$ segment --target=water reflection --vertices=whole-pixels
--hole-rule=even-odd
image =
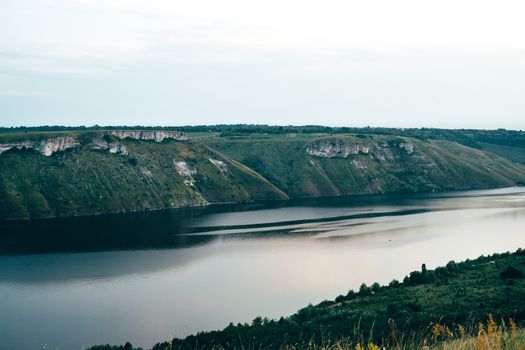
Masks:
[[[173,248],[188,248],[208,243],[213,240],[212,231],[217,234],[238,232],[247,232],[277,234],[279,228],[287,226],[313,224],[384,216],[407,215],[428,211],[449,210],[467,208],[519,208],[523,203],[524,188],[515,187],[505,189],[469,191],[434,194],[388,195],[355,196],[299,199],[288,201],[281,201],[224,205],[215,205],[199,208],[188,208],[140,213],[120,214],[26,221],[0,221],[0,254],[24,254],[70,252],[81,252]],[[188,235],[188,233],[202,233],[198,235]]]

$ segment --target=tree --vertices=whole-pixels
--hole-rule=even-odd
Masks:
[[[458,270],[457,264],[452,260],[446,264],[446,267],[450,273],[454,273],[455,272]]]
[[[389,284],[390,287],[394,287],[394,288],[399,286],[400,282],[396,279],[393,279]]]
[[[512,266],[510,266],[500,273],[500,277],[502,278],[509,279],[524,278],[525,276],[525,274],[520,270]]]
[[[371,294],[371,289],[364,283],[360,286],[358,294],[360,296],[366,296]]]

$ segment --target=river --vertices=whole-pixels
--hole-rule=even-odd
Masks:
[[[0,348],[5,349],[82,349],[95,344],[122,344],[128,340],[138,346],[150,347],[156,342],[201,331],[224,328],[230,322],[249,322],[257,316],[272,318],[289,315],[310,303],[314,304],[358,288],[361,283],[386,283],[395,278],[400,280],[409,272],[420,268],[423,262],[430,268],[469,258],[525,247],[525,187],[455,192],[434,194],[355,196],[230,205],[140,213],[0,223]]]

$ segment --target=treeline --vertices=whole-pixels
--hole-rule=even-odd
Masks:
[[[51,126],[47,125],[45,126],[29,126],[7,127],[0,127],[0,133],[17,133],[40,132],[50,132],[73,131],[88,131],[111,130],[172,130],[176,131],[181,128],[176,127],[154,126],[139,126],[141,125],[133,126],[101,126],[97,125],[89,126],[67,126],[53,125]]]
[[[452,141],[473,147],[480,148],[479,142],[525,148],[525,131],[500,129],[494,130],[460,129],[415,128],[349,127],[334,127],[314,125],[295,126],[291,125],[285,126],[279,126],[248,124],[219,124],[217,125],[183,126],[101,126],[97,125],[91,126],[44,126],[28,127],[24,126],[7,128],[0,128],[0,132],[7,133],[77,131],[118,130],[122,129],[131,130],[168,130],[188,132],[216,132],[224,136],[231,136],[253,134],[283,134],[294,133],[313,134],[317,133],[336,134],[389,135],[419,138],[424,140],[435,139]]]

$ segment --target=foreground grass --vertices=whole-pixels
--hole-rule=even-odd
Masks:
[[[489,315],[488,320],[484,323],[480,323],[473,329],[467,330],[466,326],[460,325],[456,325],[455,329],[439,323],[435,324],[430,330],[429,334],[421,334],[416,337],[412,336],[405,338],[408,335],[403,333],[393,334],[393,342],[387,346],[377,344],[372,342],[352,341],[344,340],[320,346],[313,345],[306,348],[310,350],[380,350],[384,349],[401,350],[508,350],[521,350],[525,349],[525,329],[518,329],[513,319],[509,319],[506,323],[503,319],[499,324],[494,321],[493,317]]]
[[[310,350],[384,350],[390,349],[393,350],[521,350],[525,349],[525,329],[509,328],[504,324],[496,327],[491,330],[483,324],[483,329],[476,335],[450,335],[444,340],[437,338],[429,342],[421,341],[408,340],[404,342],[401,340],[398,344],[388,347],[379,345],[372,342],[368,343],[364,343],[347,341],[336,341],[332,344],[307,346],[305,349]],[[112,346],[106,345],[93,347],[89,350],[143,350],[140,348],[135,348],[128,343],[123,346]],[[284,345],[282,349],[292,350],[297,347]],[[246,349],[254,349],[249,347]]]
[[[257,318],[250,324],[232,324],[220,331],[203,332],[183,338],[156,344],[154,350],[188,349],[365,349],[372,350],[381,348],[392,349],[525,349],[524,332],[519,330],[519,326],[525,319],[525,251],[519,250],[514,253],[496,254],[458,263],[451,261],[445,266],[430,270],[423,265],[421,271],[413,271],[401,282],[394,280],[386,287],[376,283],[371,286],[362,285],[358,291],[351,290],[345,295],[340,295],[333,301],[325,301],[317,305],[309,305],[291,316],[277,320]],[[96,347],[92,349],[120,349],[108,347]]]

